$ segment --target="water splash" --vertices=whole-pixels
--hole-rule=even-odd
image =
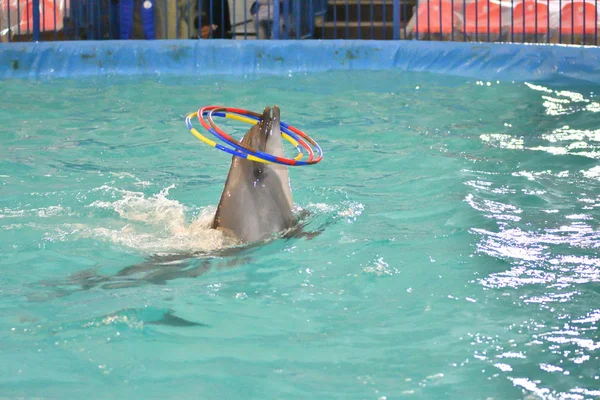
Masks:
[[[37,229],[49,229],[44,237],[44,241],[73,241],[83,239],[91,239],[117,245],[145,255],[162,255],[210,252],[240,245],[238,241],[210,227],[216,209],[215,205],[191,208],[169,197],[169,191],[176,186],[172,185],[162,189],[157,193],[149,195],[140,191],[123,189],[110,185],[104,185],[90,190],[90,194],[101,197],[84,207],[91,211],[91,218],[82,218],[83,212],[74,213],[69,208],[69,213],[62,212],[56,215],[76,217],[76,221],[52,226],[44,226],[36,222]],[[329,223],[333,219],[345,219],[352,224],[362,213],[364,205],[353,202],[342,202],[335,205],[320,203],[307,205],[305,209],[296,203],[292,211],[297,215],[303,215],[306,210],[313,214],[309,219],[301,221],[306,225],[323,216],[326,220],[323,224]],[[33,212],[37,215],[44,210],[6,210],[5,215],[12,214],[19,216]],[[55,210],[63,210],[61,206],[48,208],[46,215]]]
[[[115,213],[120,217],[116,220],[102,219],[102,227],[84,223],[68,224],[69,228],[73,229],[73,234],[78,237],[87,237],[123,246],[145,254],[169,254],[203,252],[207,252],[239,244],[233,239],[216,230],[210,228],[216,207],[210,206],[201,208],[196,218],[188,216],[190,210],[176,200],[168,198],[169,190],[174,188],[174,184],[159,191],[159,193],[148,196],[141,192],[120,189],[105,185],[93,190],[100,191],[110,197],[121,197],[114,200],[97,200],[86,206],[96,211],[103,210]]]

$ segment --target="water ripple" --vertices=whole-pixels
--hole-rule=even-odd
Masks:
[[[498,398],[589,399],[600,395],[599,287],[600,273],[598,210],[600,203],[600,138],[597,96],[590,87],[557,88],[507,82],[472,82],[453,77],[391,71],[362,73],[339,72],[283,78],[249,77],[130,79],[112,77],[105,82],[69,81],[31,85],[3,84],[8,101],[0,112],[4,128],[0,207],[0,335],[4,363],[0,381],[4,397],[60,397],[78,390],[104,397],[171,397],[194,392],[206,397],[244,398],[259,393],[264,399],[295,397],[391,398],[402,395],[423,398]],[[181,116],[203,104],[215,103],[255,110],[263,104],[281,104],[284,119],[313,135],[325,149],[325,160],[317,166],[289,171],[297,208],[310,211],[306,227],[323,232],[310,240],[276,240],[237,256],[217,255],[179,263],[165,255],[218,247],[224,243],[207,229],[229,167],[230,157],[202,146],[185,128]]]

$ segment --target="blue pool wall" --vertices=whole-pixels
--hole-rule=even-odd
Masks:
[[[537,82],[550,81],[555,83],[576,81],[596,84],[600,83],[600,47],[559,45],[405,41],[315,40],[261,41],[209,40],[176,40],[142,41],[85,41],[14,43],[0,44],[0,80],[13,79],[36,79],[123,75],[172,75],[195,76],[220,74],[233,75],[263,74],[286,75],[292,73],[350,70],[382,70],[427,71],[487,80],[504,80]]]

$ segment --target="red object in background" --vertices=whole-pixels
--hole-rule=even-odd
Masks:
[[[590,3],[580,1],[567,4],[562,8],[560,17],[561,23],[561,34],[594,34],[596,31],[596,26],[598,22],[596,6]]]
[[[513,24],[511,29],[513,29],[514,33],[524,34],[544,34],[548,33],[548,19],[549,17],[547,4],[535,1],[525,0],[516,6],[513,13]]]
[[[452,4],[446,0],[427,0],[420,3],[417,12],[417,20],[415,26],[415,32],[423,34],[430,33],[440,33],[445,34],[453,32],[453,15]]]
[[[489,0],[477,0],[467,4],[465,8],[465,21],[464,32],[469,34],[474,33],[492,33],[496,34],[501,32],[500,17],[501,9],[500,5]]]
[[[33,32],[33,0],[22,0],[14,1],[7,2],[3,2],[4,13],[5,17],[9,15],[8,9],[10,9],[10,23],[13,34],[24,34]],[[39,4],[40,14],[40,31],[46,31],[59,30],[63,28],[63,11],[65,7],[65,0],[40,0]],[[18,25],[11,22],[13,21],[18,21]]]

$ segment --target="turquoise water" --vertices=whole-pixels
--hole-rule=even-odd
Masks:
[[[421,73],[389,72],[345,72],[270,78],[135,79],[65,80],[50,82],[2,81],[3,105],[0,110],[0,398],[73,398],[274,399],[586,399],[600,397],[599,285],[600,277],[598,210],[600,206],[600,104],[594,92],[600,88],[539,86],[522,83],[480,81]],[[295,207],[311,211],[306,229],[324,231],[314,238],[279,239],[231,253],[218,251],[228,243],[206,227],[218,202],[231,158],[203,145],[186,130],[183,115],[207,104],[222,104],[260,111],[265,105],[280,104],[283,120],[300,127],[317,139],[326,153],[319,165],[290,169]],[[205,254],[177,264],[150,263],[154,255],[188,254],[199,250]],[[240,138],[243,125],[227,125]]]

